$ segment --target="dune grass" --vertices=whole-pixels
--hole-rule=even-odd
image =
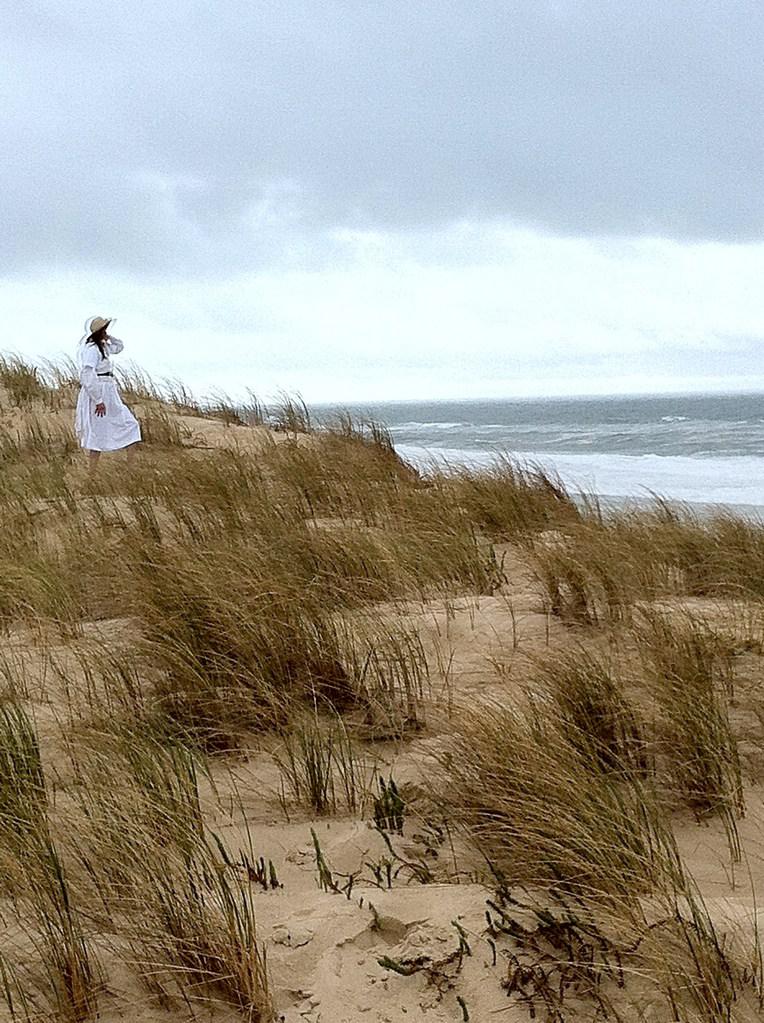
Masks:
[[[365,744],[403,740],[444,722],[433,710],[430,674],[437,669],[423,639],[421,611],[435,605],[451,617],[454,598],[500,595],[510,586],[497,545],[534,569],[541,608],[569,625],[567,646],[531,660],[517,700],[470,691],[468,706],[449,706],[450,724],[436,739],[437,811],[478,849],[506,915],[521,891],[531,901],[559,967],[590,951],[614,988],[591,1005],[601,1018],[627,1019],[642,995],[676,1020],[728,1021],[761,985],[754,948],[744,966],[687,872],[672,834],[673,814],[688,807],[699,820],[722,819],[737,857],[737,822],[744,809],[741,762],[729,714],[741,625],[714,625],[681,609],[689,599],[737,600],[740,620],[759,621],[764,585],[764,527],[723,513],[703,519],[659,500],[647,509],[603,513],[594,502],[576,502],[552,473],[502,457],[483,472],[455,467],[420,473],[400,460],[384,427],[342,414],[323,421],[298,398],[282,395],[275,405],[217,395],[198,400],[179,382],[156,383],[131,370],[122,379],[127,398],[139,405],[147,441],[135,467],[104,459],[96,477],[87,476],[69,427],[76,386],[72,366],[32,366],[8,357],[0,363],[0,624],[9,643],[24,635],[48,653],[51,678],[65,698],[70,781],[53,806],[38,735],[27,710],[30,691],[10,653],[3,661],[0,701],[0,880],[15,940],[0,944],[0,990],[18,1018],[92,1019],[101,1009],[104,952],[120,961],[163,1006],[182,1006],[190,1018],[222,1003],[253,1023],[271,1023],[275,1013],[264,945],[257,931],[250,849],[231,848],[208,821],[203,798],[214,801],[213,771],[263,740],[275,749],[284,805],[317,815],[371,815],[373,772]],[[519,958],[506,960],[513,995],[552,989]],[[206,447],[191,419],[213,419],[215,443]],[[604,948],[630,978],[624,987],[599,957]],[[257,426],[258,445],[239,443],[247,424]],[[546,1006],[565,1018],[564,993]],[[504,916],[515,942],[528,939]]]
[[[35,402],[45,402],[49,399],[51,388],[45,380],[40,367],[25,362],[19,355],[0,356],[0,387],[3,393],[4,400],[10,407],[21,408],[27,408]]]
[[[740,859],[736,819],[744,814],[743,782],[737,742],[731,727],[727,705],[731,684],[730,656],[725,643],[705,624],[686,614],[672,614],[643,610],[636,634],[651,690],[659,711],[659,751],[667,766],[668,781],[672,791],[700,818],[719,814],[725,823],[734,857]]]
[[[535,535],[529,541],[538,578],[545,590],[550,611],[568,621],[607,626],[629,620],[634,604],[674,596],[732,598],[759,601],[764,593],[764,560],[764,524],[721,511],[701,519],[692,510],[656,499],[652,506],[638,510],[613,511],[607,515],[590,511],[578,522],[567,524],[555,536]]]
[[[292,725],[275,755],[282,778],[282,805],[288,814],[288,801],[310,807],[317,815],[336,814],[342,811],[352,814],[362,814],[368,802],[374,775],[374,766],[365,761],[340,717],[316,714],[307,714]]]
[[[663,870],[676,863],[676,854],[649,789],[630,774],[624,782],[602,767],[602,741],[583,732],[575,734],[572,724],[549,711],[545,702],[534,700],[525,708],[493,703],[481,710],[462,714],[439,760],[447,784],[440,797],[477,843],[495,875],[507,886],[558,886],[578,900],[624,903],[638,913],[639,896],[650,890]]]
[[[530,933],[511,917],[520,892],[531,900],[550,939],[556,927],[567,934],[551,963],[541,944],[541,926],[531,935],[532,964],[512,980],[511,989],[541,1001],[562,1020],[568,1010],[562,980],[557,994],[546,985],[554,964],[581,968],[574,951],[578,940],[597,981],[595,991],[603,1018],[619,1019],[639,1004],[639,978],[648,978],[653,1001],[658,991],[671,1020],[733,1020],[737,1004],[759,1004],[762,987],[749,968],[756,949],[729,949],[684,865],[653,785],[630,770],[613,771],[613,745],[589,729],[576,735],[567,709],[539,699],[524,708],[493,704],[463,715],[437,758],[443,777],[436,793],[440,804],[484,856],[497,885],[503,923],[499,930],[523,941]],[[612,1000],[603,997],[598,984],[612,975],[613,962],[618,963],[621,992],[611,983]],[[562,908],[561,923],[554,915]]]
[[[551,698],[557,711],[559,727],[567,739],[585,755],[593,755],[603,770],[634,772],[644,776],[650,769],[650,753],[646,731],[637,711],[627,696],[627,688],[615,658],[594,652],[580,646],[569,651],[549,656],[538,662],[533,678]]]
[[[521,463],[506,455],[499,455],[492,464],[479,470],[461,467],[449,474],[448,481],[456,498],[470,518],[484,533],[497,540],[515,539],[519,537],[577,522],[581,514],[562,481],[551,472],[538,465]]]
[[[26,947],[39,962],[39,979],[23,1000],[48,1006],[57,1012],[60,1018],[81,1023],[95,1017],[97,1010],[97,991],[100,984],[100,968],[83,930],[81,907],[77,906],[70,880],[50,828],[48,798],[38,739],[33,723],[19,704],[8,703],[0,707],[0,855],[5,893],[18,911]],[[6,986],[6,997],[12,998],[12,986]]]
[[[211,1003],[220,998],[238,1009],[253,1023],[271,1023],[273,1017],[265,952],[258,941],[253,894],[246,877],[237,872],[218,838],[204,826],[198,785],[205,768],[190,748],[120,726],[99,735],[91,735],[88,749],[72,748],[82,783],[76,797],[82,816],[75,852],[111,925],[117,929],[123,957],[150,990],[165,997]]]

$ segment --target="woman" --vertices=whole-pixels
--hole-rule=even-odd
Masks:
[[[102,452],[127,448],[128,461],[132,461],[136,445],[141,439],[140,427],[135,417],[122,401],[114,377],[110,356],[123,350],[123,343],[107,334],[107,330],[112,320],[97,316],[86,321],[84,335],[80,342],[79,359],[81,388],[76,409],[75,430],[81,446],[89,452],[91,470],[96,465]]]

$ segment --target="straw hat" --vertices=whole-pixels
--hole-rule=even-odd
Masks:
[[[95,316],[90,320],[87,328],[90,334],[91,335],[108,326],[112,322],[110,318],[104,318],[100,316]]]

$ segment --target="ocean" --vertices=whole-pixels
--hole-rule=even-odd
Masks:
[[[388,402],[349,409],[387,425],[400,455],[420,467],[440,461],[478,466],[488,464],[500,452],[556,470],[573,492],[587,492],[614,499],[648,499],[654,493],[675,501],[741,506],[758,510],[764,508],[764,394],[694,395],[528,400]]]

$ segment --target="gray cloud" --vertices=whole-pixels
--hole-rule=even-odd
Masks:
[[[764,101],[764,10],[758,0],[477,0],[470,4],[449,0],[234,0],[107,4],[86,0],[38,0],[3,5],[0,126],[4,141],[4,185],[0,198],[0,258],[7,272],[52,265],[100,265],[140,274],[215,274],[281,260],[315,262],[332,227],[421,230],[458,220],[500,220],[565,234],[653,234],[676,238],[745,241],[764,237],[764,181],[760,135]]]

